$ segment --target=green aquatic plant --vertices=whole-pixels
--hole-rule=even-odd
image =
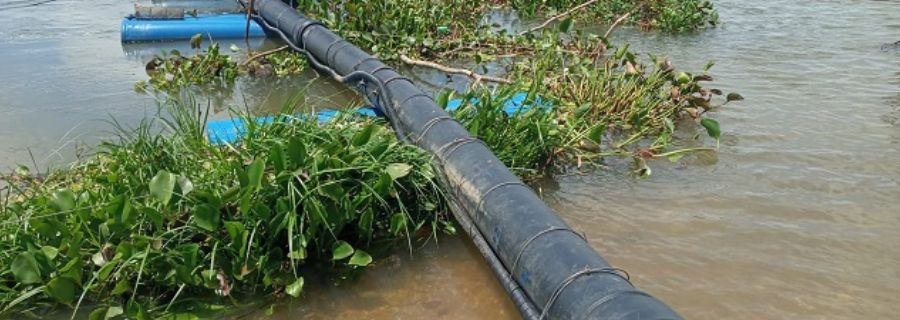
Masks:
[[[150,79],[146,81],[140,81],[135,84],[135,89],[139,91],[147,90],[148,85],[159,91],[173,91],[185,87],[200,85],[215,86],[226,86],[231,84],[238,75],[238,66],[230,56],[220,53],[218,43],[212,43],[203,53],[199,52],[191,56],[185,56],[177,50],[171,50],[153,58],[146,65],[146,71]]]
[[[534,48],[534,54],[517,60],[511,67],[509,76],[514,83],[495,86],[475,86],[463,95],[464,104],[456,114],[458,120],[473,134],[484,140],[504,163],[525,178],[594,166],[607,156],[633,157],[641,172],[646,172],[646,160],[657,158],[677,159],[685,153],[693,151],[716,150],[699,143],[690,148],[672,148],[677,125],[701,128],[718,143],[722,133],[718,122],[707,115],[727,103],[743,99],[738,93],[723,94],[720,90],[706,86],[713,78],[707,73],[712,63],[699,73],[680,72],[668,59],[651,55],[644,62],[626,45],[612,48],[604,37],[577,33],[565,34],[559,30],[548,30],[541,36],[545,39],[564,37]],[[509,116],[502,110],[514,94],[526,94],[525,105],[537,107]],[[444,103],[448,100],[443,94],[437,101]],[[509,143],[509,141],[527,141],[527,143]]]
[[[503,30],[495,30],[485,17],[491,10],[504,9],[514,9],[528,17],[560,12],[581,5],[584,1],[566,0],[509,0],[487,1],[461,0],[394,0],[378,1],[356,0],[333,2],[310,0],[301,0],[295,2],[300,13],[321,21],[344,38],[375,55],[387,60],[396,60],[401,55],[416,57],[448,59],[466,55],[475,56],[475,52],[506,55],[519,53],[534,45],[526,37]],[[646,29],[661,29],[667,31],[679,31],[696,30],[716,23],[719,17],[709,1],[691,0],[613,0],[592,2],[574,15],[579,19],[595,23],[600,22],[611,23],[624,13],[633,13],[631,20]]]
[[[138,81],[135,85],[135,90],[141,92],[151,89],[163,92],[175,92],[185,88],[222,88],[231,86],[238,77],[246,75],[257,77],[284,77],[299,74],[307,69],[308,64],[304,56],[296,52],[283,50],[283,48],[252,54],[238,64],[232,56],[220,53],[219,44],[214,42],[203,52],[198,52],[190,56],[185,56],[177,50],[171,50],[155,57],[147,63],[146,70],[151,79]],[[232,51],[239,53],[240,49],[233,45]]]
[[[629,21],[646,30],[652,29],[673,32],[693,31],[718,24],[718,14],[710,1],[702,0],[600,0],[592,3],[574,16],[582,20],[606,22],[610,23],[625,14],[630,14]],[[582,0],[546,0],[542,1],[526,0],[507,0],[508,5],[527,16],[532,16],[544,13],[552,13],[565,10],[586,3]]]
[[[245,118],[244,137],[232,144],[212,145],[204,136],[204,124],[190,104],[171,104],[174,115],[160,117],[133,130],[122,130],[120,140],[104,142],[96,156],[40,178],[5,178],[11,189],[0,211],[0,316],[40,316],[50,307],[62,305],[77,309],[91,306],[91,319],[213,316],[223,310],[222,306],[263,296],[301,296],[305,277],[343,277],[371,264],[374,258],[399,245],[410,246],[417,238],[452,228],[429,158],[414,147],[399,143],[379,120],[352,121],[346,116],[322,125],[311,117],[277,117],[264,121]]]

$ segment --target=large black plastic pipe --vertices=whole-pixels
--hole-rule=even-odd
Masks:
[[[620,271],[612,267],[578,234],[574,232],[537,195],[506,168],[487,147],[472,136],[411,81],[377,59],[343,39],[317,22],[297,13],[294,9],[278,0],[255,0],[254,8],[262,19],[285,34],[295,46],[306,50],[315,59],[332,69],[341,77],[355,72],[369,74],[380,83],[361,86],[366,96],[379,95],[390,121],[400,136],[435,155],[454,203],[461,208],[511,275],[544,318],[555,319],[681,319],[674,311],[662,302],[635,288]],[[385,92],[371,92],[372,87],[381,87]],[[521,141],[510,141],[510,143],[528,143]]]

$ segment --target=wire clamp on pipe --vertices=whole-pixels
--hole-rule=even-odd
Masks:
[[[412,140],[414,144],[418,145],[431,129],[439,123],[443,121],[449,121],[454,119],[449,116],[439,116],[429,120],[423,127],[422,131],[416,138]]]
[[[617,276],[623,279],[630,284],[630,275],[623,269],[611,267],[605,268],[586,268],[574,273],[562,281],[545,305],[545,306],[542,310],[539,320],[545,319],[549,309],[550,309],[564,290],[571,284],[580,277],[592,274],[605,273]],[[607,297],[613,296],[614,297],[620,294],[619,292],[615,292],[599,300],[603,301]],[[612,300],[610,297],[609,299],[600,303],[601,305],[607,301]]]
[[[483,141],[475,137],[469,136],[470,137],[458,138],[453,140],[445,144],[438,148],[435,152],[435,156],[439,159],[442,166],[446,163],[446,159],[448,158],[457,150],[462,146],[471,143],[479,143],[483,145],[487,148]]]
[[[585,319],[595,310],[601,306],[617,298],[630,294],[643,296],[648,297],[653,297],[648,294],[639,290],[633,289],[627,290],[620,290],[614,291],[604,296],[596,301],[590,305],[582,315],[579,319]]]
[[[362,59],[353,65],[351,69],[354,70],[358,70],[359,66],[368,61],[380,61],[380,60],[374,57],[371,56],[363,59]]]
[[[524,242],[522,246],[519,250],[514,260],[512,268],[511,273],[515,274],[519,262],[524,252],[531,243],[538,238],[550,233],[558,231],[565,231],[570,232],[578,236],[587,242],[587,240],[584,235],[577,232],[570,228],[566,227],[560,227],[551,227],[547,229],[541,231],[532,236]]]
[[[514,181],[509,181],[503,182],[493,186],[483,193],[481,195],[475,209],[474,214],[483,213],[483,206],[486,198],[493,192],[498,189],[502,187],[515,185],[524,187],[529,189],[529,187],[519,180]]]

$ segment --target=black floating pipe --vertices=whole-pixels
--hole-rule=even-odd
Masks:
[[[264,24],[278,30],[293,47],[306,52],[313,64],[337,78],[353,84],[383,111],[401,139],[413,143],[434,155],[441,170],[457,213],[463,213],[462,223],[473,227],[465,230],[475,237],[482,239],[489,248],[478,247],[483,253],[496,255],[515,283],[512,291],[521,290],[542,318],[557,319],[681,319],[672,309],[657,299],[633,286],[624,272],[611,266],[577,233],[564,222],[527,186],[508,170],[485,145],[471,135],[410,80],[375,58],[338,36],[318,22],[301,15],[294,9],[278,0],[254,0],[254,9]]]

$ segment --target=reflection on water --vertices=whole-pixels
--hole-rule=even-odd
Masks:
[[[627,166],[589,176],[562,178],[542,186],[543,196],[575,228],[584,231],[593,244],[613,265],[629,270],[638,285],[670,304],[688,318],[827,318],[831,319],[892,318],[900,301],[900,234],[900,127],[896,122],[900,101],[900,55],[881,51],[881,45],[900,40],[900,11],[893,1],[785,0],[716,0],[724,24],[720,28],[695,34],[671,35],[639,32],[626,28],[618,29],[618,41],[630,41],[641,51],[668,55],[679,67],[696,70],[714,59],[715,86],[740,93],[748,99],[716,113],[725,133],[720,153],[688,155],[678,163],[654,162],[654,176],[639,181],[626,173]],[[28,161],[27,147],[42,158],[69,141],[90,141],[108,127],[99,120],[112,116],[131,123],[155,110],[152,98],[133,93],[132,84],[143,77],[143,58],[124,57],[118,39],[118,19],[131,11],[131,2],[103,0],[86,7],[73,0],[59,0],[34,10],[0,11],[0,115],[0,167]],[[476,253],[457,237],[420,251],[412,258],[403,252],[368,271],[359,283],[338,286],[310,285],[306,300],[279,306],[275,318],[513,318],[518,316]],[[255,80],[239,82],[220,102],[222,106],[247,104],[261,111],[274,111],[286,97],[304,86],[319,106],[342,106],[354,99],[339,84],[300,77],[275,81]],[[445,82],[445,77],[416,71],[417,80],[434,84]],[[454,77],[451,86],[464,87],[464,79]],[[499,19],[514,24],[516,18],[508,14]]]

